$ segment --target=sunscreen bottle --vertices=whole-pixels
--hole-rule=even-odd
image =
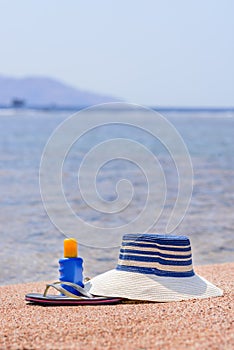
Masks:
[[[78,245],[76,239],[72,238],[69,238],[64,240],[64,258],[59,259],[59,263],[60,281],[62,281],[71,282],[79,285],[84,288],[83,279],[83,259],[79,257],[78,256]],[[62,285],[63,288],[76,295],[80,295],[78,294],[80,293],[70,286]]]

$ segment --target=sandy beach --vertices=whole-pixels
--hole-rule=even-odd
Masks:
[[[232,315],[233,302],[234,262],[224,264],[195,267],[196,272],[209,280],[224,290],[224,297],[168,303],[129,303],[114,305],[57,307],[45,307],[27,304],[24,300],[24,294],[31,292],[43,292],[45,282],[32,283],[4,286],[0,287],[1,304],[0,309],[0,349],[7,349],[131,349],[233,349],[234,343],[233,313]]]

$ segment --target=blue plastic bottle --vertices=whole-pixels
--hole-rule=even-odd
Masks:
[[[69,239],[65,239],[64,242],[64,258],[59,259],[59,263],[60,281],[62,281],[71,282],[79,285],[84,288],[83,279],[83,259],[79,257],[77,257],[77,242],[75,239],[71,238]],[[70,286],[62,285],[63,288],[76,295],[80,295],[78,294],[80,293]]]

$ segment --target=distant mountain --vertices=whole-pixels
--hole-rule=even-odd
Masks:
[[[95,93],[84,91],[52,78],[44,77],[36,77],[15,78],[0,75],[0,105],[11,105],[12,103],[20,105],[24,102],[26,106],[47,106],[51,107],[55,106],[60,107],[85,106],[102,103],[120,101],[115,98]]]

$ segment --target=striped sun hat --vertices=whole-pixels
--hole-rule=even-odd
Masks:
[[[184,236],[177,236],[153,234],[125,234],[123,238],[118,261],[116,268],[95,277],[85,284],[85,288],[94,295],[125,298],[133,300],[145,300],[161,302],[178,301],[197,298],[205,298],[217,296],[221,296],[224,292],[203,278],[195,274],[192,263],[192,255],[190,242],[188,237]]]

